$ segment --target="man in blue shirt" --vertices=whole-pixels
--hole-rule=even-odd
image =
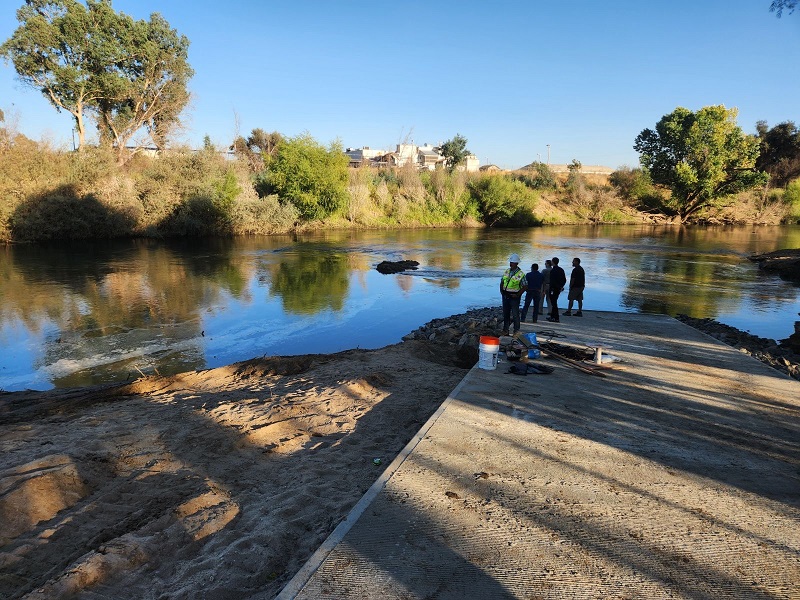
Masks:
[[[521,321],[525,321],[527,313],[531,304],[533,304],[532,323],[538,322],[539,308],[542,292],[542,288],[544,276],[539,270],[538,264],[531,264],[531,271],[526,274],[527,288],[524,304],[521,313]]]

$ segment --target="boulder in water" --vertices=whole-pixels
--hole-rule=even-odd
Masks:
[[[376,269],[383,274],[393,274],[409,270],[416,270],[419,264],[417,261],[409,260],[403,260],[401,261],[384,261],[377,265]]]

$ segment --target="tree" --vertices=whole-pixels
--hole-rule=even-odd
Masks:
[[[256,152],[266,157],[273,156],[278,146],[283,139],[282,135],[276,131],[269,133],[260,128],[252,129],[250,136],[246,139],[246,145],[252,152]]]
[[[756,126],[758,137],[760,141],[760,153],[756,164],[757,168],[766,172],[770,175],[771,181],[775,186],[784,187],[793,179],[800,176],[800,131],[792,121],[786,121],[769,129],[766,121],[759,121]]]
[[[672,196],[666,209],[670,210],[682,220],[707,207],[722,203],[726,197],[767,182],[768,175],[756,169],[755,164],[759,154],[759,142],[757,138],[745,135],[736,124],[737,110],[720,105],[705,107],[696,112],[680,107],[662,118],[656,125],[656,130],[645,129],[636,138],[634,148],[640,155],[641,165],[648,170],[654,183],[665,186],[671,190]]]
[[[85,6],[75,0],[28,0],[17,12],[17,19],[22,24],[0,48],[0,55],[12,62],[23,84],[40,90],[57,111],[66,110],[75,119],[80,149],[85,145],[85,130],[84,112],[102,96],[101,81],[93,75],[98,61],[95,56],[97,50],[106,45],[99,42],[105,35],[99,26],[107,24],[103,18],[93,20]]]
[[[187,62],[189,40],[177,34],[160,15],[154,12],[149,21],[137,21],[112,9],[111,0],[87,0],[85,5],[78,0],[27,0],[17,12],[17,18],[21,25],[0,48],[0,54],[12,62],[22,82],[41,91],[56,109],[68,111],[75,120],[80,149],[85,145],[85,119],[90,113],[96,118],[101,142],[114,147],[121,162],[126,146],[136,132],[144,129],[156,144],[163,146],[189,100],[186,84],[193,73]]]
[[[246,139],[242,136],[237,136],[234,140],[231,148],[239,158],[245,160],[252,172],[257,173],[263,170],[268,162],[274,155],[277,150],[279,144],[283,141],[283,137],[279,132],[275,131],[268,133],[260,127],[252,130],[250,135]]]
[[[465,161],[466,157],[470,155],[470,151],[466,149],[467,139],[459,134],[456,134],[453,138],[445,142],[441,145],[439,150],[441,154],[446,160],[446,164],[449,170],[454,170],[457,166]]]
[[[798,0],[772,0],[770,7],[770,11],[775,13],[779,19],[782,15],[782,11],[787,10],[789,14],[793,13],[797,5]]]
[[[101,139],[116,149],[120,162],[124,160],[126,146],[137,132],[144,129],[157,146],[164,147],[172,130],[180,124],[180,114],[189,102],[188,81],[194,73],[188,63],[189,40],[170,27],[167,21],[157,13],[153,13],[148,21],[136,21],[124,14],[116,15],[115,47],[116,62],[99,65],[97,76],[102,80],[103,95],[97,104],[90,107],[97,115]],[[106,0],[88,0],[92,3],[100,1],[104,4]]]

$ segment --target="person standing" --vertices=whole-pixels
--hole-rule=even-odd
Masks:
[[[542,292],[542,286],[543,276],[539,269],[538,264],[535,263],[531,265],[531,271],[526,274],[527,288],[525,299],[521,314],[521,322],[525,321],[529,307],[533,304],[532,321],[534,323],[538,322],[539,308]]]
[[[550,316],[547,317],[547,321],[554,322],[560,322],[557,301],[560,294],[566,284],[566,276],[564,270],[559,265],[559,259],[556,257],[552,257],[552,268],[550,276],[550,286],[548,295],[550,304]]]
[[[569,316],[573,315],[572,310],[573,302],[577,300],[578,309],[574,316],[582,317],[582,310],[583,294],[585,286],[585,274],[584,270],[580,265],[580,259],[576,257],[572,262],[573,269],[571,273],[569,285],[568,300],[569,301],[568,308],[564,315]]]
[[[542,272],[543,280],[541,298],[539,309],[539,314],[544,314],[545,300],[549,309],[550,304],[548,294],[549,294],[550,280],[550,276],[552,268],[552,262],[548,258],[545,262],[545,267]]]
[[[521,297],[527,286],[527,281],[524,273],[518,266],[520,259],[518,254],[512,254],[509,258],[509,267],[504,273],[501,279],[500,286],[500,291],[502,300],[503,314],[503,335],[509,335],[509,331],[512,320],[516,333],[520,328],[520,319],[519,310]]]

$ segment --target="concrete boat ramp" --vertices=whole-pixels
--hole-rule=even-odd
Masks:
[[[562,317],[561,323],[523,324],[523,332],[536,331],[540,339],[582,347],[601,343],[621,361],[602,378],[556,360],[539,359],[556,370],[550,374],[520,376],[507,373],[508,361],[492,372],[474,367],[307,564],[277,597],[282,599],[647,598],[800,598],[800,383],[670,317],[586,311],[583,317]]]

